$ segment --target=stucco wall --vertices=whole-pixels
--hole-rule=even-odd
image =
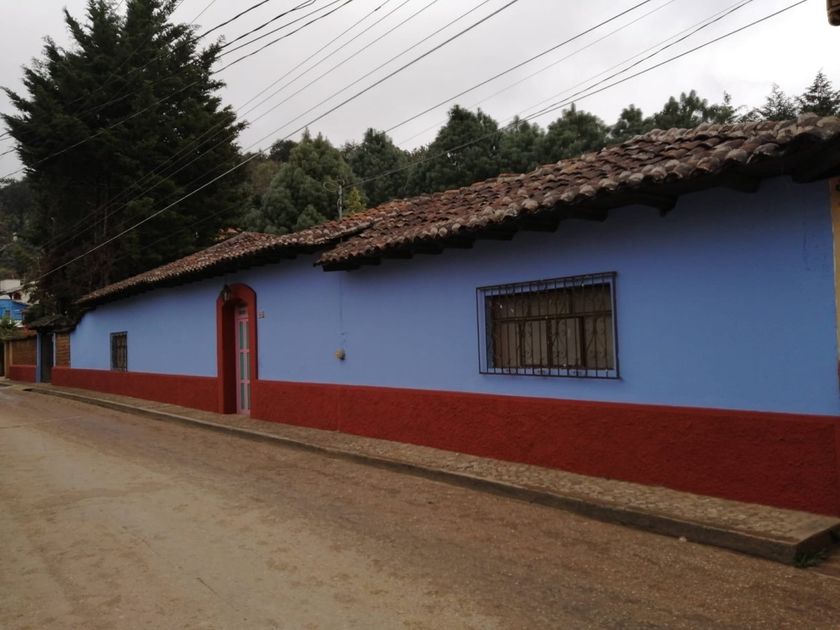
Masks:
[[[109,304],[86,313],[72,334],[71,341],[72,351],[71,364],[72,368],[110,370],[110,333],[127,331],[128,349],[128,371],[201,376],[216,376],[216,337],[215,304],[220,285],[204,282],[151,292]]]
[[[387,260],[381,265],[347,273],[314,270],[309,258],[143,295],[99,308],[87,315],[73,336],[73,367],[108,369],[108,331],[129,331],[129,370],[215,376],[215,298],[224,282],[247,282],[258,295],[260,378],[268,380],[368,385],[575,399],[822,414],[839,414],[832,247],[827,184],[794,185],[787,180],[772,180],[753,195],[719,190],[684,196],[674,210],[664,218],[651,208],[631,207],[613,211],[606,222],[567,221],[554,234],[522,233],[510,242],[479,241],[473,250],[448,250],[438,256],[417,256],[409,261]],[[620,380],[483,375],[478,370],[475,290],[477,286],[615,270]],[[338,347],[346,350],[346,361],[334,358]]]

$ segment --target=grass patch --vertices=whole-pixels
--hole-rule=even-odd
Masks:
[[[794,565],[798,568],[810,568],[818,565],[827,559],[828,555],[828,548],[824,548],[817,551],[811,552],[801,552],[797,553],[794,559]]]

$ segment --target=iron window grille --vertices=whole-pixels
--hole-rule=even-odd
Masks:
[[[127,332],[117,332],[110,335],[111,367],[112,370],[127,371]]]
[[[619,377],[615,320],[615,272],[609,272],[477,288],[477,302],[480,373],[614,379]]]

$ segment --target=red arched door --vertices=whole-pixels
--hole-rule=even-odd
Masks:
[[[249,342],[250,330],[250,325],[247,308],[243,303],[236,307],[235,323],[236,331],[236,388],[237,392],[236,401],[236,413],[250,413],[251,390],[250,371],[250,346]]]
[[[217,301],[218,410],[223,413],[249,413],[252,406],[252,384],[258,378],[257,365],[256,293],[245,284],[236,284],[222,288]]]

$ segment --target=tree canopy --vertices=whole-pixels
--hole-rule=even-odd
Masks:
[[[338,216],[337,194],[340,186],[349,194],[353,189],[354,175],[341,153],[326,138],[319,134],[313,139],[307,130],[301,140],[290,150],[287,161],[281,163],[262,197],[260,205],[252,209],[245,219],[245,225],[247,229],[281,234],[313,226]]]
[[[73,43],[67,50],[47,39],[42,58],[23,70],[25,93],[6,92],[19,113],[2,115],[25,167],[33,200],[29,234],[32,244],[41,250],[40,273],[53,269],[112,237],[228,169],[240,159],[236,141],[239,128],[232,110],[223,106],[216,92],[222,85],[210,71],[220,49],[216,44],[201,50],[192,27],[171,22],[174,0],[128,0],[124,17],[107,0],[88,0],[83,21],[65,11],[65,22]],[[236,173],[217,182],[82,260],[45,277],[39,285],[40,297],[62,311],[82,293],[211,244],[239,206],[239,184]]]

